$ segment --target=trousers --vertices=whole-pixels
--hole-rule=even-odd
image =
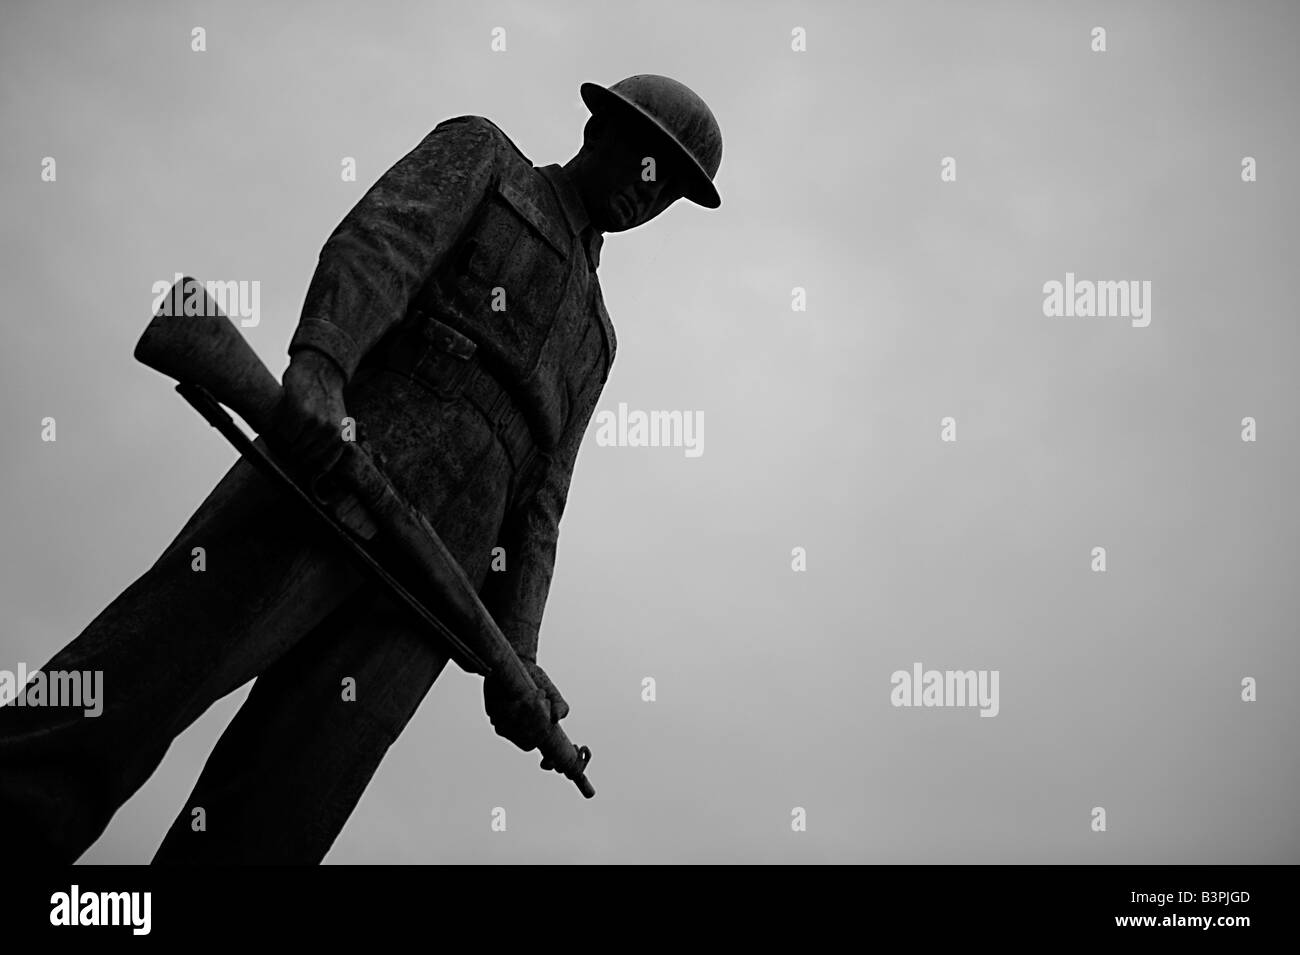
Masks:
[[[266,863],[311,864],[324,858],[383,758],[447,663],[449,655],[391,599],[350,564],[344,551],[242,458],[227,472],[159,559],[42,668],[47,671],[102,671],[103,711],[91,718],[76,708],[0,706],[0,817],[9,847],[54,864],[72,863],[99,837],[116,811],[157,768],[171,742],[215,701],[254,679],[253,689],[224,732],[153,859],[160,864]],[[502,522],[516,501],[516,465],[498,428],[458,385],[467,376],[453,373],[456,357],[440,357],[431,385],[383,367],[362,367],[344,393],[347,405],[396,486],[430,521],[475,586],[482,589]],[[195,548],[203,548],[206,568],[196,571]]]

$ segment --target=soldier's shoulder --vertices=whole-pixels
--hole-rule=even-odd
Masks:
[[[444,120],[434,129],[434,133],[444,132],[465,137],[470,140],[490,146],[500,153],[503,158],[516,162],[521,161],[531,166],[531,162],[514,141],[496,124],[486,117],[475,115],[461,115]]]

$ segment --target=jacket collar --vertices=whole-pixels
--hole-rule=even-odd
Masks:
[[[558,163],[537,168],[551,185],[573,233],[583,238],[591,266],[594,270],[599,264],[600,251],[603,244],[603,234],[593,226],[586,208],[568,173]]]

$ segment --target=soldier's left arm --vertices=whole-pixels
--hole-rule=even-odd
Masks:
[[[559,527],[566,505],[574,468],[583,437],[601,391],[600,383],[586,390],[582,405],[572,416],[560,441],[553,452],[545,457],[535,491],[529,500],[503,529],[498,543],[505,548],[506,570],[489,573],[482,594],[484,603],[520,658],[529,663],[536,663],[541,623],[553,576],[558,545]]]

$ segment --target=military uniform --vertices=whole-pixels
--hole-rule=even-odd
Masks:
[[[154,771],[171,742],[215,700],[257,677],[249,697],[226,730],[156,857],[156,862],[317,862],[327,851],[387,751],[447,662],[447,655],[242,459],[227,473],[154,566],[118,597],[45,670],[103,670],[104,714],[92,719],[70,709],[0,707],[0,813],[8,838],[44,862],[72,862],[100,835],[115,811]],[[561,166],[534,167],[493,122],[468,115],[443,122],[372,187],[325,242],[290,349],[322,351],[345,372],[345,404],[397,487],[432,521],[521,658],[533,659],[555,560],[558,530],[578,449],[615,355],[616,341],[595,274],[602,238]],[[489,570],[495,546],[506,548],[506,571]],[[206,550],[206,571],[191,569],[194,547]],[[355,703],[343,699],[348,678],[355,680]]]

